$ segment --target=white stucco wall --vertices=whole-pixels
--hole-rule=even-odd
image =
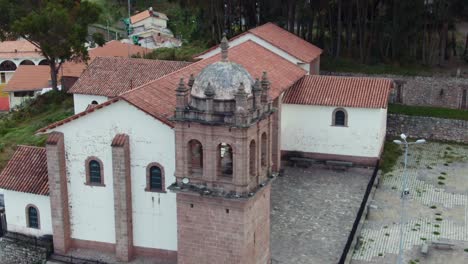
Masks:
[[[8,82],[12,77],[15,71],[0,71],[0,73],[4,73],[5,75],[5,82],[3,83],[1,80],[0,78],[0,84],[2,84],[6,83],[4,84],[8,83]]]
[[[234,47],[243,43],[250,40],[258,44],[272,52],[294,64],[298,65],[308,73],[310,72],[310,65],[308,62],[304,62],[284,51],[280,49],[266,41],[248,32],[247,34],[229,41],[229,46]],[[203,59],[211,57],[221,52],[220,47],[201,55],[197,57]]]
[[[350,108],[351,107],[343,108],[347,111],[348,117],[348,127],[342,127],[332,126],[332,115],[335,107],[303,105],[283,104],[282,108],[281,131],[281,150],[342,155],[365,157],[378,157],[385,137],[386,109]]]
[[[154,27],[155,26],[165,28],[167,28],[167,22],[166,20],[155,17],[151,17],[147,18],[132,24],[132,27],[136,27],[143,26],[146,28]]]
[[[52,234],[51,213],[49,196],[37,195],[26,193],[4,190],[5,209],[8,231],[20,233],[28,235],[39,236]],[[28,228],[27,226],[26,205],[35,205],[39,211],[39,217],[40,229]]]
[[[105,102],[108,101],[108,97],[104,96],[93,95],[81,94],[73,94],[74,108],[74,113],[76,114],[85,110],[93,101],[97,101],[99,105],[100,104]]]
[[[175,181],[174,173],[175,167],[175,136],[171,128],[124,101],[120,101],[55,129],[64,133],[67,159],[67,165],[72,237],[78,239],[111,243],[115,243],[114,199],[113,190],[111,141],[117,133],[125,133],[129,135],[130,141],[132,189],[133,223],[134,245],[141,247],[177,250],[177,236],[176,195],[170,192],[160,193],[145,192],[146,182],[146,168],[149,163],[156,162],[164,167],[166,188]],[[85,184],[85,160],[90,156],[96,156],[104,163],[104,179],[105,187],[92,187]]]
[[[41,92],[42,91],[36,91],[32,97],[28,96],[18,97],[14,95],[14,92],[9,92],[9,104],[10,110],[14,108],[19,106],[25,102],[30,100],[38,96]]]

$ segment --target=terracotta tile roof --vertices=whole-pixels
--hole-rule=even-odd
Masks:
[[[132,24],[136,23],[147,18],[151,16],[151,13],[153,13],[153,15],[159,18],[166,20],[168,20],[168,18],[166,15],[166,14],[154,11],[145,10],[130,17],[130,20]]]
[[[0,188],[13,191],[42,195],[49,195],[46,149],[37,147],[27,146],[19,146],[3,170],[0,175]]]
[[[175,108],[175,90],[181,78],[188,80],[190,74],[198,74],[204,67],[221,59],[219,54],[217,55],[195,63],[160,78],[121,95],[97,106],[63,120],[54,123],[37,131],[39,133],[43,133],[95,111],[123,99],[145,112],[171,127],[173,127],[173,123],[169,120],[173,115]],[[267,71],[271,85],[271,97],[276,98],[283,92],[290,87],[297,81],[307,73],[298,66],[289,62],[252,41],[248,41],[229,50],[229,55],[231,60],[244,66],[254,78],[261,78],[263,71]]]
[[[132,89],[140,86],[186,66],[190,64],[189,62],[170,61],[111,57],[98,57],[90,64],[88,68],[69,91],[70,93],[100,95],[111,97],[117,96]]]
[[[290,32],[272,23],[267,23],[262,26],[249,30],[253,34],[265,40],[275,46],[305,62],[310,62],[321,55],[322,50],[312,44]]]
[[[91,61],[97,57],[128,57],[130,51],[130,56],[133,55],[139,54],[143,55],[151,52],[151,50],[143,47],[127,43],[123,43],[117,40],[111,40],[101,47],[97,47],[93,49],[89,50],[89,54]]]
[[[80,77],[83,72],[84,72],[86,68],[86,64],[82,62],[78,63],[79,62],[66,61],[68,62],[63,63],[62,68],[61,66],[60,72],[62,76],[73,77]]]
[[[15,72],[7,84],[3,91],[7,92],[20,91],[29,91],[40,90],[50,87],[49,81],[50,79],[50,67],[46,65],[40,65],[36,66],[32,65],[20,65]]]
[[[0,42],[0,58],[22,58],[26,57],[37,58],[42,57],[40,50],[29,42],[25,40],[17,40],[15,41],[8,41]]]
[[[268,42],[274,46],[280,49],[302,61],[309,63],[321,55],[322,51],[321,49],[303,39],[292,33],[270,22],[263,25],[249,30],[229,40],[231,41],[247,34],[250,33]],[[195,56],[195,58],[200,56],[219,47],[219,45],[211,48]]]
[[[327,106],[355,107],[364,108],[387,108],[388,98],[390,91],[394,85],[392,79],[378,78],[348,77],[309,75],[308,75],[305,76],[286,92],[283,98],[283,103],[290,104],[318,105]]]
[[[125,100],[172,127],[173,123],[168,119],[173,115],[175,107],[175,90],[179,82],[180,78],[189,79],[190,74],[196,75],[206,66],[220,60],[220,54],[200,61],[179,70],[124,94],[120,96]],[[255,43],[251,41],[248,41],[239,45],[229,49],[229,57],[232,61],[244,66],[251,75],[255,78],[261,78],[263,71],[267,71],[271,84],[271,96],[274,98],[278,97],[281,93],[290,87],[299,79],[307,73],[296,65],[288,61]]]
[[[145,10],[145,11],[138,13],[130,17],[130,20],[132,24],[136,23],[149,17],[150,17],[150,13],[149,10]]]

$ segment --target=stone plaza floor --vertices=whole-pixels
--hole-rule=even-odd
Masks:
[[[284,173],[274,181],[271,196],[272,200],[271,217],[271,247],[273,264],[332,264],[337,263],[342,253],[356,217],[367,186],[373,172],[373,168],[351,168],[345,171],[338,171],[330,170],[321,164],[306,169],[289,167],[285,167]]]
[[[437,143],[429,143],[427,144],[410,146],[409,154],[407,176],[409,190],[410,194],[406,204],[406,224],[403,225],[404,257],[403,263],[456,264],[468,263],[468,146]],[[395,263],[398,256],[400,236],[400,212],[401,207],[400,202],[402,187],[403,157],[400,157],[399,162],[393,171],[381,176],[379,184],[370,211],[362,229],[360,246],[354,252],[352,264],[383,263]],[[430,242],[439,240],[454,244],[453,249],[437,248]],[[420,253],[423,243],[429,244],[429,250],[427,256]]]

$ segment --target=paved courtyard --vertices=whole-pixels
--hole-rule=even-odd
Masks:
[[[468,263],[468,146],[436,143],[429,143],[424,145],[411,146],[407,172],[410,195],[406,206],[407,220],[403,227],[404,233],[404,246],[405,258],[403,263],[427,263],[431,264],[462,263]],[[400,196],[402,188],[403,157],[400,157],[399,163],[393,171],[382,176],[376,194],[372,203],[376,208],[371,210],[362,230],[362,242],[360,247],[355,250],[352,264],[383,263],[395,263],[399,249],[400,231]],[[439,240],[455,244],[453,249],[434,248],[430,242]],[[424,243],[430,244],[427,256],[421,254],[421,248]]]
[[[322,166],[315,166],[307,169],[286,167],[284,173],[274,181],[272,192],[271,229],[271,245],[273,264],[327,264],[337,263],[341,255],[352,227],[369,181],[374,169],[356,168],[351,168],[346,171],[340,172],[330,170]]]

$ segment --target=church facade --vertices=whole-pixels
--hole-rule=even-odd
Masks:
[[[316,105],[335,109],[320,121],[321,112],[311,108],[300,109],[303,119],[314,117],[315,126],[324,134],[330,128],[365,133],[375,139],[368,157],[378,159],[383,142],[381,131],[385,130],[384,113],[374,120],[379,124],[369,129],[359,130],[353,115],[354,107],[386,113],[386,99],[392,85],[390,81],[370,82],[371,90],[359,89],[363,85],[357,84],[351,102],[360,102],[374,91],[380,91],[370,100],[379,104],[365,104],[336,100],[328,105],[330,95],[306,93],[301,96],[306,101],[294,101],[294,94],[316,89],[309,85],[298,87],[297,83],[311,75],[300,65],[249,39],[230,48],[227,39],[223,39],[218,53],[164,75],[81,111],[75,115],[37,131],[49,135],[45,148],[20,147],[0,176],[0,188],[5,190],[6,213],[8,224],[14,226],[10,231],[36,236],[53,234],[55,252],[65,254],[75,248],[86,248],[115,254],[122,261],[128,261],[139,255],[149,256],[172,263],[270,263],[270,184],[280,170],[282,152],[299,152],[305,155],[316,152],[336,154],[332,159],[344,159],[358,155],[351,152],[335,153],[334,148],[341,132],[321,144],[327,151],[321,150],[312,144],[299,147],[290,143],[289,138],[297,138],[296,131],[306,131],[301,137],[310,137],[314,126],[303,130],[289,129],[299,125],[290,111],[296,106]],[[344,82],[340,89],[354,89],[349,80],[340,80]],[[35,205],[35,196],[43,197],[44,203]],[[20,166],[29,160],[33,170]],[[316,140],[312,136],[306,143]],[[322,98],[316,102],[310,98]],[[87,93],[92,101],[94,95]],[[288,56],[299,56],[294,52]]]

